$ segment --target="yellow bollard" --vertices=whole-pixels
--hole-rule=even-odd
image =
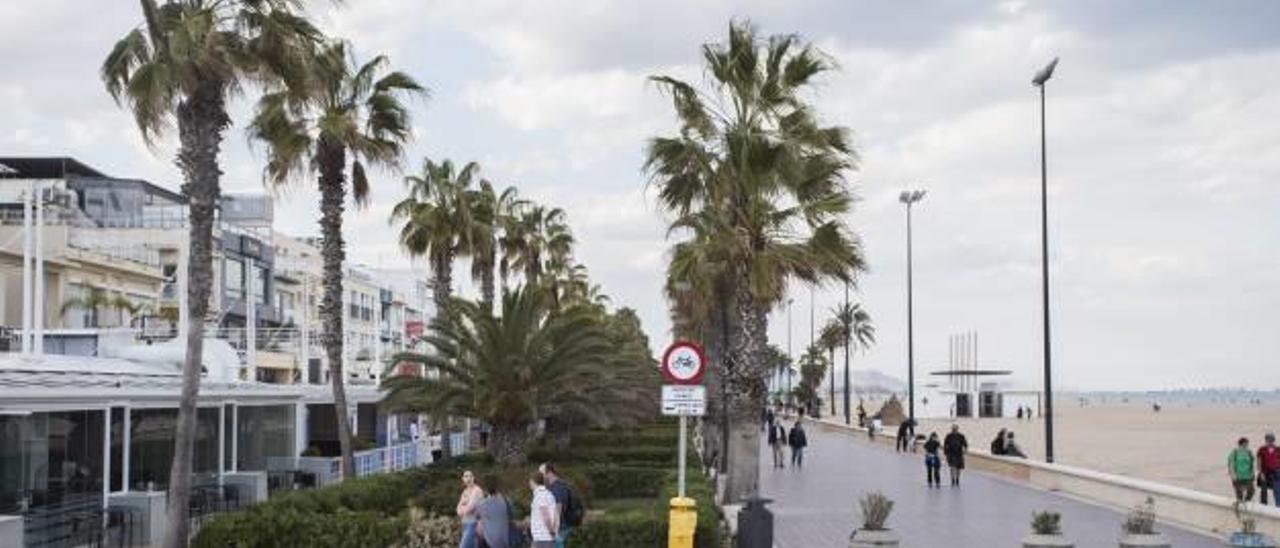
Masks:
[[[686,497],[675,497],[670,500],[669,533],[669,548],[692,548],[697,522],[696,503],[694,499]]]

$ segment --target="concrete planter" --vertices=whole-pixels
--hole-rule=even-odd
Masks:
[[[891,547],[896,547],[900,545],[901,537],[895,532],[891,530],[855,530],[851,536],[848,546],[850,548]]]
[[[1271,538],[1264,534],[1258,533],[1233,532],[1226,541],[1226,546],[1235,547],[1252,547],[1275,548],[1277,545]]]
[[[1171,543],[1160,533],[1152,534],[1126,534],[1119,539],[1119,548],[1171,548]]]
[[[1032,534],[1023,538],[1022,542],[1023,548],[1074,548],[1074,544],[1062,535],[1048,535]]]

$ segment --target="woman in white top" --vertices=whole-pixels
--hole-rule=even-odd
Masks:
[[[554,532],[559,530],[559,516],[557,515],[555,498],[545,485],[545,478],[541,472],[535,472],[531,475],[529,485],[533,494],[529,517],[532,540],[532,548],[555,548],[555,536]]]
[[[465,470],[462,476],[463,489],[455,511],[461,520],[462,532],[459,548],[477,548],[476,523],[476,507],[483,498],[484,494],[482,489],[475,482],[474,474],[469,470]]]

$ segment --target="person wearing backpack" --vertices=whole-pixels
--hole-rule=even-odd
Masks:
[[[541,465],[539,469],[546,479],[547,487],[554,497],[556,502],[556,511],[558,518],[559,528],[555,536],[555,548],[564,548],[565,542],[573,528],[581,524],[584,511],[578,498],[574,494],[568,484],[559,476],[553,463],[547,462]]]
[[[510,524],[513,519],[510,500],[501,492],[499,480],[496,476],[490,475],[485,477],[482,482],[485,495],[476,507],[475,512],[477,527],[477,535],[482,545],[488,548],[510,548],[514,539],[509,538]]]

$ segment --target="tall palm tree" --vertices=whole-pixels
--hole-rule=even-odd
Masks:
[[[676,215],[675,229],[688,217],[705,216],[719,227],[714,237],[725,241],[717,247],[727,252],[729,300],[734,326],[729,344],[726,386],[732,423],[727,499],[737,501],[758,493],[759,432],[753,420],[763,403],[768,312],[782,300],[788,283],[796,280],[814,284],[851,280],[863,266],[860,246],[841,220],[854,201],[843,176],[853,166],[854,156],[845,128],[822,126],[802,95],[818,75],[832,68],[825,56],[793,35],[761,38],[748,22],[732,22],[727,43],[703,46],[708,84],[703,90],[678,79],[662,75],[650,78],[671,96],[680,127],[676,136],[653,138],[648,145],[646,165],[664,207]]]
[[[190,0],[158,4],[156,0],[139,0],[144,22],[117,41],[99,69],[101,78],[114,100],[130,109],[145,141],[151,145],[176,122],[179,147],[174,161],[183,175],[182,191],[188,203],[189,264],[187,286],[188,326],[181,392],[167,510],[167,524],[162,546],[169,548],[185,545],[189,530],[189,505],[196,411],[203,349],[204,327],[212,278],[212,226],[220,192],[219,154],[224,133],[231,123],[226,102],[241,90],[245,80],[267,83],[280,80],[289,85],[300,82],[301,53],[320,35],[312,25],[293,11],[293,0]]]
[[[521,272],[526,284],[537,284],[550,262],[566,266],[571,258],[575,241],[568,226],[566,213],[561,208],[549,208],[535,203],[523,208],[504,247],[504,254],[511,259],[504,258],[503,264],[508,270]]]
[[[875,340],[875,328],[870,316],[865,310],[860,303],[845,303],[837,307],[833,312],[835,321],[839,326],[839,332],[844,348],[844,383],[843,396],[845,408],[846,424],[848,421],[851,385],[850,380],[850,360],[851,350],[866,350]]]
[[[263,95],[249,129],[251,137],[265,145],[268,159],[263,175],[273,185],[289,184],[308,174],[316,174],[321,197],[321,218],[323,285],[321,306],[322,340],[329,366],[344,476],[351,477],[355,474],[350,420],[347,409],[343,357],[343,267],[346,246],[342,235],[342,217],[350,180],[350,195],[357,206],[366,204],[370,186],[365,169],[372,167],[398,169],[411,129],[410,115],[402,100],[408,96],[425,93],[425,89],[405,73],[387,70],[388,58],[380,55],[363,64],[357,63],[346,41],[334,41],[324,44],[307,59],[307,85],[303,88],[286,88]]]
[[[480,280],[482,302],[488,312],[492,312],[496,293],[495,274],[502,235],[505,229],[511,225],[512,219],[523,202],[519,199],[516,187],[508,187],[498,193],[492,183],[486,180],[482,180],[478,191],[471,194],[475,223],[471,232],[470,245],[472,258],[471,271],[473,279]]]
[[[388,392],[383,404],[390,410],[428,412],[437,415],[463,415],[479,418],[494,427],[487,450],[499,463],[511,465],[524,463],[531,429],[535,422],[570,407],[595,408],[620,393],[609,373],[615,350],[591,311],[580,307],[553,315],[542,289],[535,286],[524,286],[505,294],[499,314],[490,314],[477,303],[455,298],[451,304],[453,313],[436,317],[425,340],[434,351],[429,354],[405,354],[396,357],[396,361],[418,362],[441,373],[437,378],[398,375],[383,382]],[[599,397],[599,386],[612,386],[608,397]]]
[[[834,317],[823,326],[819,339],[819,345],[828,351],[829,375],[829,399],[832,418],[837,415],[835,388],[835,364],[834,357],[836,348],[840,347],[845,339],[843,325]]]
[[[413,256],[427,256],[432,278],[431,285],[438,319],[451,315],[452,271],[455,258],[469,251],[477,220],[471,197],[472,187],[480,168],[476,162],[467,163],[459,171],[449,159],[437,164],[424,157],[422,172],[405,178],[409,194],[392,209],[391,222],[405,221],[399,236],[401,246]],[[451,457],[450,420],[447,415],[432,415],[443,422],[442,451],[445,458]]]

